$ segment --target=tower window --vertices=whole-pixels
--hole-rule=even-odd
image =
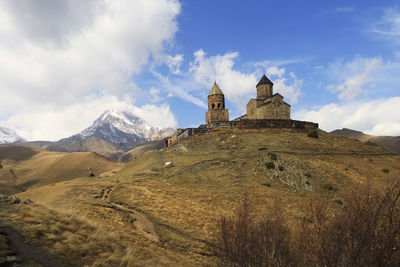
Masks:
[[[212,107],[213,110],[215,108],[215,104],[213,102]]]
[[[221,107],[221,103],[218,103],[218,109],[222,108]]]

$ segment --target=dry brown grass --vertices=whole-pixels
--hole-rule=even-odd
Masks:
[[[36,187],[68,180],[80,177],[88,177],[88,167],[90,166],[93,172],[98,175],[111,170],[120,168],[123,164],[113,161],[107,159],[102,156],[89,152],[64,153],[58,152],[51,152],[43,150],[23,147],[14,147],[0,147],[0,155],[3,159],[2,162],[3,168],[0,169],[0,181],[12,186],[25,190],[29,188]],[[10,152],[9,156],[6,155]]]
[[[374,188],[380,188],[389,181],[397,180],[400,175],[399,155],[391,155],[383,148],[368,145],[343,137],[335,137],[319,131],[319,139],[307,137],[307,133],[284,130],[239,131],[239,130],[214,133],[185,139],[181,143],[166,150],[146,153],[128,164],[119,172],[109,172],[104,176],[93,179],[83,178],[35,188],[20,194],[21,198],[28,197],[43,206],[43,214],[31,212],[24,220],[26,231],[42,233],[41,242],[58,254],[63,253],[63,248],[77,258],[81,258],[81,251],[86,251],[85,263],[89,265],[123,262],[127,265],[173,265],[177,263],[187,266],[212,265],[217,263],[207,243],[212,240],[214,227],[220,216],[228,216],[241,205],[243,199],[247,196],[257,220],[271,216],[277,202],[285,216],[285,222],[290,230],[299,229],[299,218],[304,218],[310,201],[330,192],[322,186],[327,183],[338,189],[331,198],[344,201],[344,197],[350,190],[368,182]],[[152,241],[135,228],[126,213],[104,205],[108,200],[142,212],[151,220],[160,239],[160,243]],[[283,165],[283,170],[268,170],[264,163],[271,160],[269,153],[277,154],[276,166]],[[104,188],[114,188],[107,200],[96,198]],[[307,190],[291,185],[292,177],[307,184]],[[165,161],[173,161],[173,168],[162,168]],[[82,232],[75,221],[85,224],[86,230]],[[48,227],[43,228],[37,223],[43,219]],[[385,167],[391,170],[386,175],[382,171]],[[53,217],[70,219],[44,219]],[[107,240],[115,244],[107,245]]]

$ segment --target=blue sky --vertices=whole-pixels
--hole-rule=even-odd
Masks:
[[[25,138],[33,140],[62,138],[82,130],[106,109],[128,109],[153,124],[162,127],[191,127],[205,122],[206,98],[215,79],[225,94],[231,119],[244,114],[247,101],[256,94],[255,86],[264,72],[274,83],[275,92],[281,93],[292,106],[292,118],[318,122],[323,130],[329,131],[339,128],[346,127],[377,135],[400,135],[400,1],[240,1],[232,0],[208,1],[171,0],[99,1],[36,1],[31,0],[18,3],[3,1],[0,15],[0,85],[0,124],[12,128]]]

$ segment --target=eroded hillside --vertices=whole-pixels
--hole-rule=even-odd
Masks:
[[[263,130],[247,130],[219,131],[195,137],[187,137],[177,144],[167,149],[147,153],[128,163],[119,172],[109,172],[93,179],[81,178],[33,188],[17,195],[22,199],[29,197],[35,203],[30,205],[19,205],[17,211],[7,215],[15,222],[15,227],[31,239],[41,244],[51,252],[81,265],[116,266],[120,264],[128,266],[158,265],[175,266],[177,262],[183,266],[215,265],[216,261],[209,244],[212,239],[216,221],[220,215],[230,214],[245,198],[252,203],[256,217],[265,217],[279,209],[289,224],[295,227],[312,200],[328,196],[334,201],[343,200],[342,196],[367,183],[378,190],[400,178],[400,156],[378,146],[365,144],[352,139],[330,135],[320,131],[319,138],[309,137],[306,132],[267,129]],[[172,162],[172,167],[165,167],[165,162]]]

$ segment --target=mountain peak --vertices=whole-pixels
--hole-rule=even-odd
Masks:
[[[16,134],[16,132],[8,128],[2,127],[0,127],[0,144],[10,144],[20,142],[26,141],[25,140]]]
[[[158,140],[173,135],[174,130],[170,128],[166,129],[159,129],[158,127],[154,127],[142,119],[127,111],[107,110],[100,115],[91,126],[75,136],[81,139],[85,139],[94,136],[107,140],[119,146],[123,145],[124,146],[133,147],[138,144],[144,143],[153,140]]]

